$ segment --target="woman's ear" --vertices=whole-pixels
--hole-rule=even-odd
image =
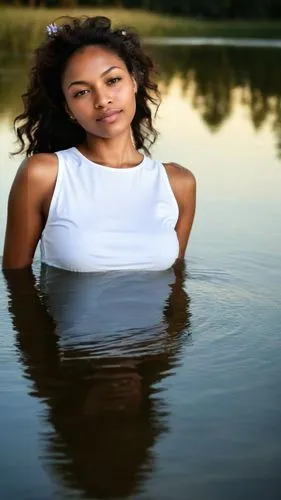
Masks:
[[[134,76],[132,76],[132,80],[133,84],[134,93],[137,93],[138,87],[137,82]]]
[[[64,104],[64,108],[67,114],[70,115],[71,115],[70,109],[69,108],[66,102]]]
[[[65,110],[67,114],[72,121],[76,121],[75,117],[72,114],[66,102],[64,106],[65,108]]]

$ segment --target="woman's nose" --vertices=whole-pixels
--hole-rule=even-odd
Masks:
[[[112,102],[112,98],[109,92],[105,90],[98,90],[100,91],[96,91],[94,98],[94,107],[97,108],[105,107],[110,103]]]

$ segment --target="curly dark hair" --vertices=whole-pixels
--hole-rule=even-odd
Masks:
[[[153,126],[152,119],[152,114],[149,104],[156,105],[155,117],[161,101],[157,83],[153,77],[157,73],[154,61],[149,55],[144,53],[136,30],[125,26],[112,29],[110,19],[104,16],[88,17],[82,17],[78,18],[67,17],[67,21],[60,25],[55,33],[51,33],[48,37],[35,51],[35,61],[31,71],[29,84],[26,92],[22,97],[24,105],[24,111],[15,118],[14,123],[15,132],[20,143],[20,149],[15,154],[25,152],[27,157],[32,154],[53,152],[75,146],[85,141],[86,133],[80,125],[70,120],[65,108],[65,100],[62,89],[61,80],[67,61],[75,51],[85,46],[98,44],[113,52],[124,61],[129,73],[134,76],[138,87],[136,98],[136,112],[131,125],[136,150],[141,148],[150,156],[149,148],[156,140],[159,133]]]

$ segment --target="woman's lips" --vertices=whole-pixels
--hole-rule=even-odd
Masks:
[[[109,116],[107,116],[98,120],[99,121],[105,123],[111,123],[115,121],[120,113],[122,112],[120,111],[118,111],[114,113]]]

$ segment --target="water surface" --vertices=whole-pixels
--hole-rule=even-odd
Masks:
[[[280,320],[281,247],[280,202],[281,169],[280,156],[280,50],[267,48],[175,47],[152,48],[158,61],[163,99],[156,125],[161,135],[152,152],[160,160],[178,162],[194,171],[198,184],[198,202],[196,218],[186,257],[186,266],[159,273],[103,273],[80,275],[40,266],[37,253],[32,273],[8,274],[0,280],[0,298],[1,344],[0,349],[1,431],[1,499],[13,498],[23,500],[121,498],[144,500],[218,500],[244,498],[248,500],[279,500],[281,487]],[[2,247],[8,191],[20,160],[8,156],[13,147],[11,120],[20,107],[19,96],[23,88],[28,61],[10,59],[7,54],[2,62],[0,78],[1,126],[0,197],[0,242]]]

